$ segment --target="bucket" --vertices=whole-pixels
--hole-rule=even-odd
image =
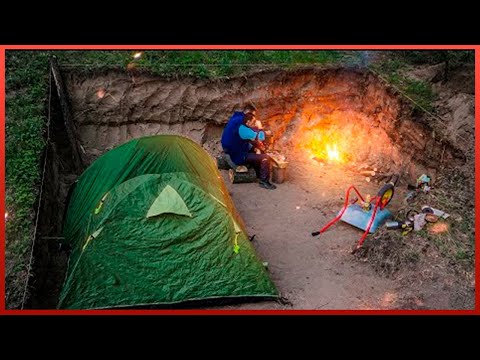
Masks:
[[[288,162],[280,162],[276,163],[274,162],[272,166],[272,181],[275,183],[279,184],[283,183],[286,179],[286,173]]]

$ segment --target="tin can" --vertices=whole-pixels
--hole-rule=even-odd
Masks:
[[[388,230],[392,230],[401,229],[403,224],[404,224],[403,222],[395,221],[387,221],[386,224],[386,226]]]

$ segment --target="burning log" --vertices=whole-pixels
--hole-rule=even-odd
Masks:
[[[311,158],[313,159],[312,160],[316,161],[323,164],[325,163],[325,160],[317,157],[315,156]]]

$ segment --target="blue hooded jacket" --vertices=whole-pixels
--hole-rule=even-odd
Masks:
[[[244,124],[244,120],[245,114],[242,112],[235,112],[229,120],[223,132],[221,140],[222,146],[225,152],[225,153],[229,154],[232,160],[235,164],[240,165],[244,164],[246,156],[249,150],[249,142],[245,140],[240,137],[239,130],[240,126]]]

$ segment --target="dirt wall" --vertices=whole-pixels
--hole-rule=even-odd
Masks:
[[[413,175],[425,171],[433,173],[443,164],[458,164],[465,160],[460,152],[449,144],[436,137],[427,121],[419,121],[413,116],[410,104],[403,102],[396,93],[372,73],[356,69],[318,69],[311,68],[291,71],[264,71],[240,77],[216,80],[188,78],[162,78],[149,75],[115,71],[81,73],[73,71],[65,74],[75,120],[79,128],[80,141],[85,151],[85,161],[89,163],[106,151],[132,138],[163,133],[183,134],[202,144],[213,155],[220,151],[219,139],[224,125],[235,110],[240,110],[245,103],[252,102],[258,107],[258,117],[275,133],[276,147],[286,153],[295,148],[301,147],[305,140],[304,135],[315,129],[340,132],[349,127],[344,146],[352,156],[352,161],[370,163],[386,170],[402,171]]]

